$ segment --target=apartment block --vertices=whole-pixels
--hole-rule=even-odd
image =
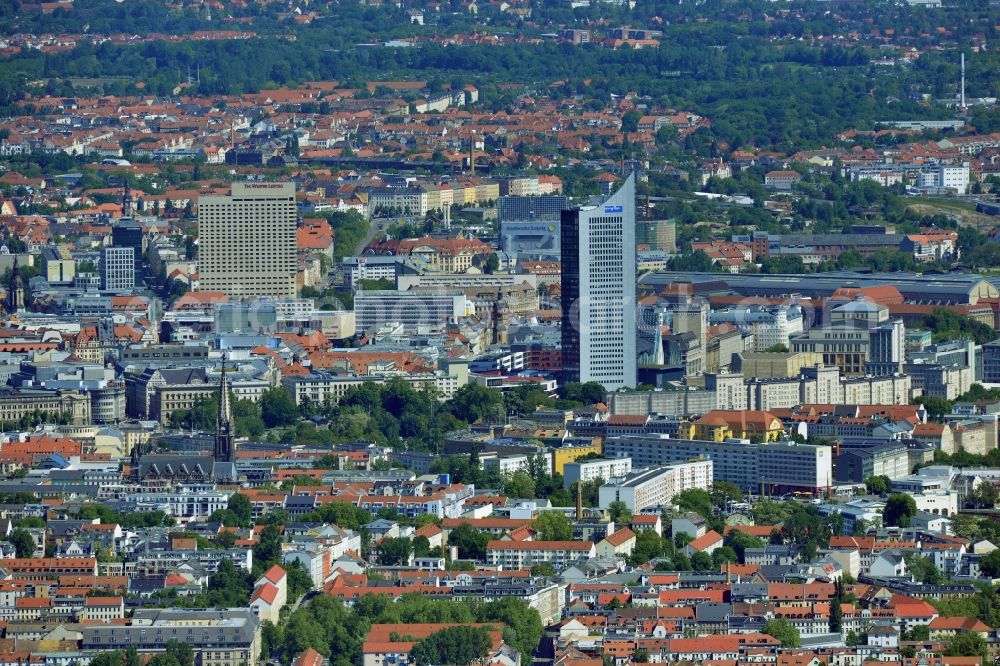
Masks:
[[[613,502],[617,501],[625,504],[634,515],[648,509],[661,509],[671,506],[673,498],[682,491],[694,489],[709,490],[713,480],[713,464],[711,460],[701,460],[636,471],[624,477],[612,480],[600,487],[599,494],[599,507],[605,509]]]
[[[565,488],[572,488],[575,483],[592,481],[598,479],[606,480],[626,476],[632,471],[632,461],[628,458],[606,458],[600,459],[566,463],[563,467],[563,479]]]
[[[634,467],[650,467],[680,463],[702,458],[712,462],[713,479],[737,484],[746,491],[760,492],[762,487],[771,493],[786,489],[792,491],[822,492],[832,487],[832,449],[828,446],[814,446],[787,442],[767,443],[752,443],[746,440],[734,439],[721,442],[690,440],[645,435],[629,437],[609,438],[604,443],[605,455],[611,457],[630,457]]]
[[[595,545],[588,541],[514,541],[492,540],[487,544],[486,560],[488,564],[501,567],[506,570],[529,568],[535,564],[548,563],[559,569],[579,561],[593,559],[596,555]]]

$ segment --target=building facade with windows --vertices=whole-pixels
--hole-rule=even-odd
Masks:
[[[596,381],[610,390],[636,385],[636,267],[635,244],[635,193],[634,176],[630,176],[621,187],[600,205],[562,211],[561,223],[563,376],[565,381],[578,382]]]
[[[101,249],[100,260],[100,286],[102,291],[131,291],[136,287],[135,277],[135,258],[133,249],[126,247],[106,247]]]
[[[261,639],[260,622],[254,612],[248,608],[217,610],[169,609],[140,609],[135,611],[129,624],[103,624],[83,625],[81,647],[85,651],[97,652],[134,647],[142,654],[164,652],[169,641],[184,642],[193,648],[197,666],[240,666],[257,663],[260,656]]]
[[[681,463],[700,458],[713,462],[713,480],[735,483],[748,492],[759,492],[763,489],[770,493],[786,490],[791,491],[822,492],[832,487],[832,449],[828,446],[814,446],[787,442],[765,443],[752,443],[746,440],[734,439],[719,442],[679,439],[645,435],[628,437],[608,438],[604,444],[604,455],[611,457],[630,457],[634,467],[648,467]]]
[[[230,196],[202,196],[198,203],[200,288],[205,291],[218,291],[237,298],[265,296],[294,297],[296,289],[296,232],[297,210],[294,183],[255,183],[233,183]]]
[[[617,501],[625,504],[633,514],[642,512],[647,509],[655,509],[669,507],[677,494],[690,489],[708,490],[713,482],[713,464],[711,460],[700,460],[640,470],[621,478],[613,479],[600,487],[599,494],[599,508],[606,509],[613,502]]]
[[[558,569],[579,561],[593,559],[596,555],[595,545],[588,541],[514,541],[492,540],[487,543],[486,559],[488,564],[501,567],[506,570],[517,570],[543,563],[549,563]]]

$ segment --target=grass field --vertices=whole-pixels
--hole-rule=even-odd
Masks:
[[[1000,227],[1000,218],[987,215],[976,212],[975,205],[971,202],[960,200],[944,198],[922,198],[913,203],[908,205],[907,208],[922,215],[944,215],[956,220],[961,224],[972,226],[984,232],[990,232]]]

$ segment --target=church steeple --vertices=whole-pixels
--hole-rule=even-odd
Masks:
[[[122,200],[122,217],[132,217],[132,203],[133,203],[129,181],[126,178]]]
[[[224,354],[220,382],[220,387],[214,449],[214,459],[219,462],[235,462],[235,445],[232,422],[232,416],[229,393],[229,384],[226,371],[226,364],[229,356]]]
[[[17,255],[15,255],[7,288],[7,297],[4,305],[8,313],[13,314],[25,310],[25,287],[23,279],[21,275]]]

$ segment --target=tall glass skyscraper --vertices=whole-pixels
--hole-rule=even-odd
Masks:
[[[600,205],[562,211],[561,215],[562,307],[562,333],[563,379],[568,382],[597,382],[612,390],[636,384],[636,272],[635,249],[635,189],[634,175]]]

